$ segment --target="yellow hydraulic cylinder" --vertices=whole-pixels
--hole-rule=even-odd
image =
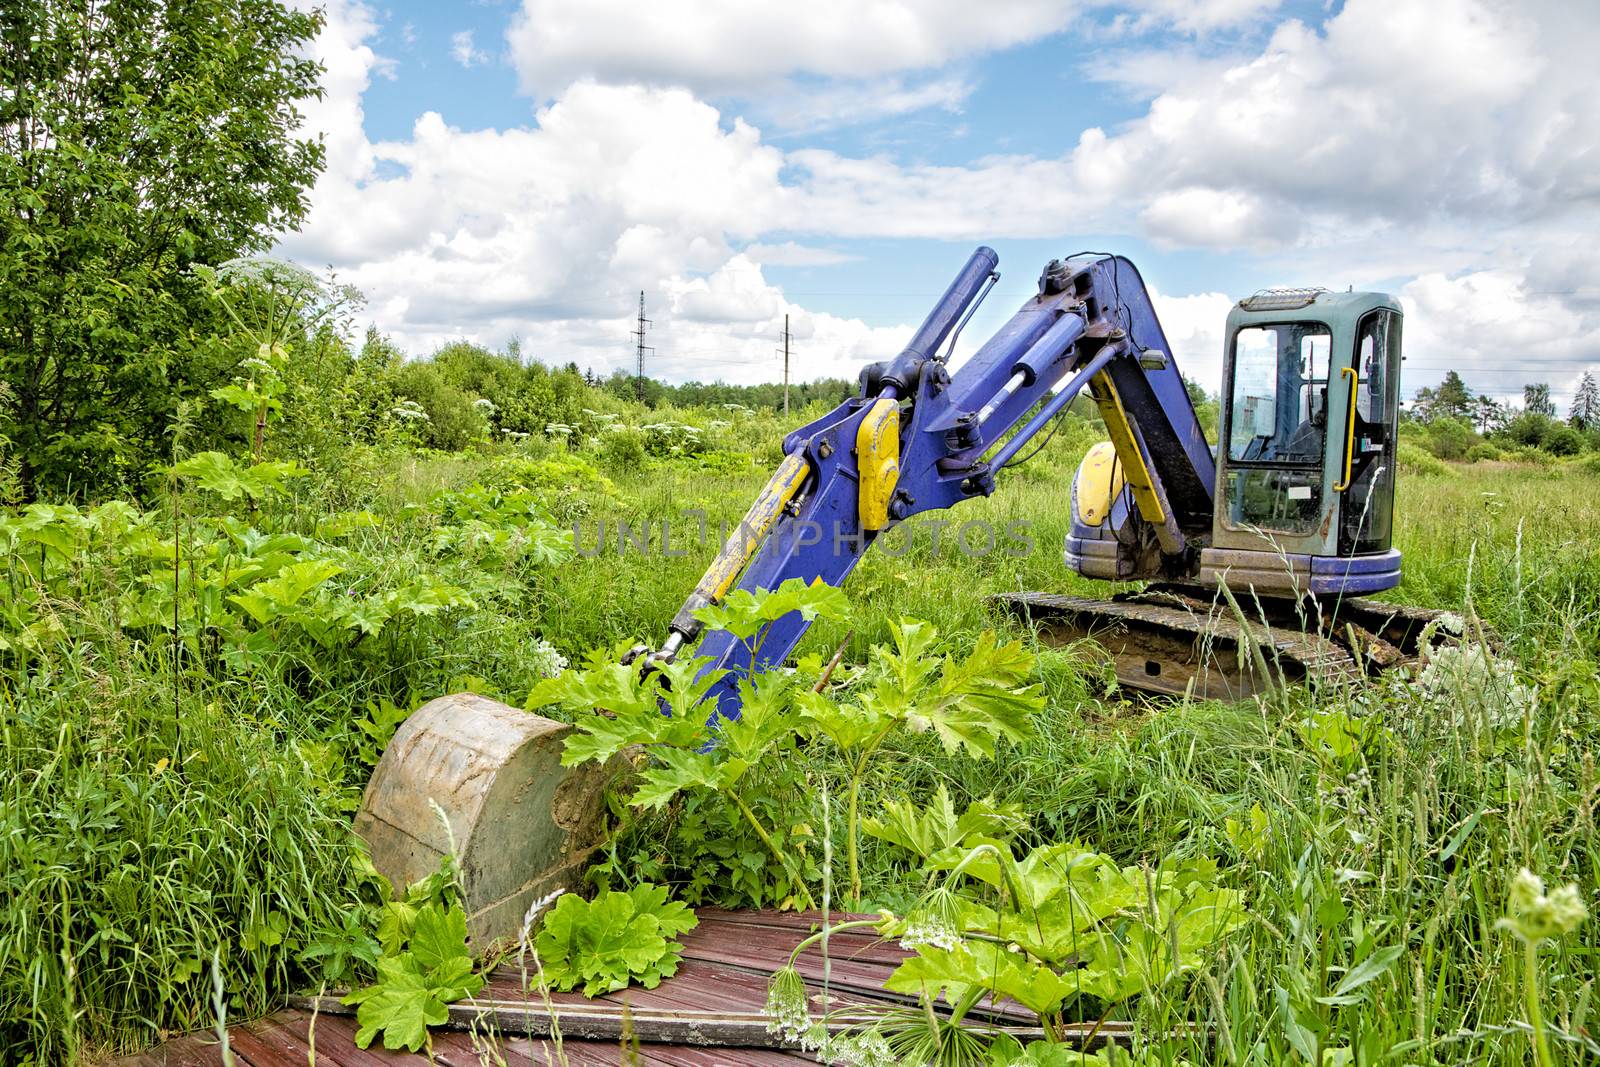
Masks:
[[[859,520],[864,531],[878,531],[889,524],[889,506],[899,476],[899,406],[897,401],[885,398],[877,400],[862,419],[857,433],[857,458],[859,474],[858,509]]]

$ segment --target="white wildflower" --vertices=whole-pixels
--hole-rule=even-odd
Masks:
[[[1508,896],[1508,915],[1496,923],[1499,928],[1507,929],[1524,942],[1533,944],[1572,932],[1588,918],[1588,910],[1576,885],[1567,885],[1546,893],[1544,880],[1523,867],[1512,881]]]
[[[899,942],[901,947],[912,951],[925,946],[953,952],[961,943],[959,932],[954,925],[942,917],[933,914],[910,918]]]
[[[542,677],[550,678],[559,677],[568,665],[568,660],[552,645],[542,639],[537,639],[530,651],[530,663]]]
[[[808,1011],[806,987],[803,979],[793,965],[789,964],[775,973],[770,980],[764,1013],[768,1018],[767,1032],[782,1035],[789,1040],[803,1040],[812,1028],[812,1021]]]
[[[1495,656],[1489,649],[1479,644],[1448,644],[1430,649],[1427,665],[1419,676],[1420,688],[1426,700],[1458,727],[1467,727],[1480,722],[1495,731],[1515,726],[1535,707],[1534,691],[1519,682],[1512,664]]]
[[[869,1030],[860,1034],[835,1037],[826,1045],[830,1061],[843,1067],[895,1067],[898,1063],[882,1034],[874,1030]]]
[[[398,418],[409,420],[431,421],[429,416],[423,409],[418,402],[411,400],[404,400],[391,409],[390,414]]]

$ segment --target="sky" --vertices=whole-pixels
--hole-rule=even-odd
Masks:
[[[1353,0],[1337,4],[1236,0],[651,0],[473,0],[465,2],[318,0],[327,21],[310,50],[325,65],[325,97],[305,107],[305,130],[326,143],[328,159],[301,230],[283,238],[278,254],[334,272],[367,294],[363,318],[419,358],[456,339],[501,348],[515,337],[525,356],[607,372],[634,367],[631,333],[642,290],[649,319],[647,373],[672,381],[780,381],[779,339],[788,316],[795,379],[843,375],[897,352],[976,245],[999,252],[1001,280],[964,333],[957,363],[1031,297],[1045,261],[1088,249],[1126,254],[1145,276],[1180,368],[1216,391],[1225,315],[1233,302],[1263,287],[1310,285],[1395,292],[1405,306],[1405,395],[1457,369],[1473,391],[1519,399],[1523,383],[1547,381],[1563,406],[1585,368],[1600,372],[1600,180],[1600,4],[1552,0]]]

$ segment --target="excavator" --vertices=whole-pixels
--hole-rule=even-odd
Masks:
[[[1227,316],[1219,442],[1213,451],[1140,273],[1126,257],[1090,252],[1048,262],[1034,295],[956,370],[949,359],[961,329],[998,278],[996,252],[975,250],[900,355],[862,370],[859,395],[786,437],[784,459],[674,618],[660,648],[636,647],[628,656],[648,664],[671,661],[688,648],[726,674],[708,696],[720,716],[738,715],[738,678],[783,664],[809,625],[797,612],[776,622],[755,652],[725,631],[704,632],[694,613],[736,589],[771,589],[792,578],[840,585],[875,542],[911,517],[997,492],[1022,451],[1087,390],[1109,437],[1088,451],[1072,482],[1065,563],[1083,577],[1141,585],[1105,600],[1021,591],[998,598],[1056,644],[1092,638],[1112,655],[1121,684],[1137,690],[1235,700],[1283,682],[1355,680],[1414,658],[1420,633],[1436,612],[1365,599],[1400,583],[1402,557],[1392,544],[1402,313],[1394,298],[1383,293],[1271,289],[1241,300]]]
[[[625,658],[644,671],[691,653],[723,673],[706,694],[708,717],[740,714],[738,679],[783,665],[808,628],[799,612],[773,622],[755,651],[726,631],[707,630],[695,614],[739,589],[775,589],[790,578],[839,586],[878,540],[915,516],[995,493],[1086,389],[1109,438],[1088,450],[1071,483],[1065,564],[1083,577],[1117,583],[1108,600],[1021,591],[998,597],[1049,642],[1075,645],[1090,639],[1109,653],[1123,687],[1196,698],[1240,699],[1293,683],[1347,685],[1415,658],[1434,612],[1366,599],[1400,583],[1402,558],[1392,545],[1402,313],[1385,293],[1265,290],[1238,302],[1227,319],[1218,444],[1210,445],[1138,269],[1124,257],[1092,252],[1049,261],[1031,298],[958,368],[950,358],[963,327],[998,278],[995,251],[975,250],[900,355],[862,370],[859,395],[785,437],[784,458],[676,615],[660,647],[636,646]],[[447,853],[457,856],[474,944],[515,941],[529,905],[575,883],[606,834],[604,789],[626,767],[563,767],[561,745],[570,726],[469,693],[431,700],[402,723],[377,766],[355,822],[378,869],[397,885],[428,876]]]

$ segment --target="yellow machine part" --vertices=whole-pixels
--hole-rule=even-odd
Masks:
[[[1121,465],[1118,461],[1115,445],[1110,441],[1102,441],[1092,447],[1079,466],[1074,481],[1078,519],[1085,525],[1093,527],[1101,525],[1109,514],[1115,498],[1123,491],[1125,480]]]
[[[1166,513],[1147,467],[1136,437],[1111,378],[1103,370],[1091,379],[1089,387],[1105,424],[1126,482],[1131,489],[1141,515],[1154,526],[1161,527],[1166,521]]]
[[[859,425],[856,445],[859,474],[858,513],[863,531],[882,530],[889,522],[888,508],[898,479],[899,469],[899,406],[897,400],[879,399],[870,408]]]
[[[793,499],[809,475],[809,467],[803,455],[797,452],[787,455],[751,506],[741,523],[730,535],[719,554],[702,577],[695,591],[709,603],[719,603],[781,515],[785,506]]]

